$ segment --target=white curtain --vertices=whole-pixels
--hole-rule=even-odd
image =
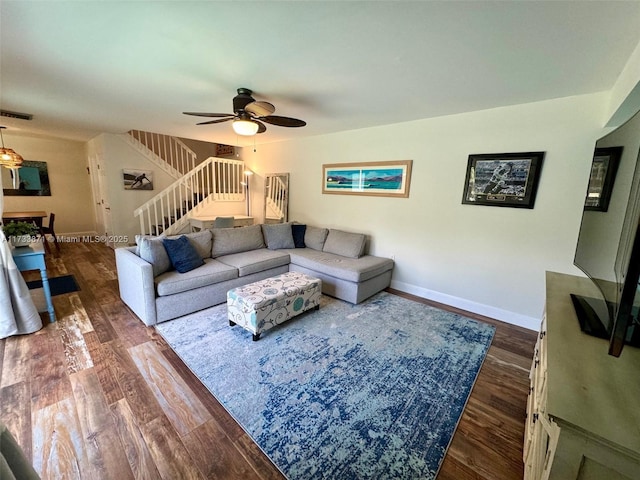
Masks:
[[[11,248],[1,228],[0,230],[0,339],[15,335],[32,333],[42,328],[42,322],[26,284],[12,257]],[[2,171],[4,167],[0,166],[0,214],[4,212],[4,197],[1,189],[2,181]]]

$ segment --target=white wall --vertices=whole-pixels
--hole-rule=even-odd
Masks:
[[[244,151],[244,159],[259,183],[267,172],[290,172],[290,219],[312,224],[371,234],[370,252],[375,255],[394,256],[396,263],[392,284],[395,288],[533,329],[538,329],[544,302],[544,273],[548,270],[579,274],[572,262],[595,141],[601,137],[607,94],[594,94],[353,131],[259,146],[256,153]],[[531,210],[461,204],[468,155],[472,154],[546,151],[535,208]],[[413,159],[410,199],[321,194],[322,163],[382,161]]]
[[[86,158],[86,143],[51,137],[17,133],[8,129],[3,132],[5,144],[8,148],[12,148],[26,160],[46,162],[51,190],[51,196],[4,196],[4,211],[43,211],[56,213],[55,230],[58,236],[78,234],[95,234],[95,218]],[[3,177],[9,175],[9,171],[3,168],[2,173]],[[45,219],[43,223],[47,225],[49,220]]]

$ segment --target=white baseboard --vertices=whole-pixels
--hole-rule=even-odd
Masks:
[[[427,289],[403,282],[391,280],[391,288],[436,302],[488,317],[531,330],[538,331],[540,327],[541,318],[530,317],[476,302]]]

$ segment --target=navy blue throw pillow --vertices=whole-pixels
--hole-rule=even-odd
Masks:
[[[204,264],[203,260],[196,250],[191,244],[186,236],[183,235],[176,239],[163,238],[162,242],[166,250],[173,267],[180,273],[185,273],[198,267]]]
[[[304,241],[306,229],[306,224],[292,224],[291,226],[292,230],[292,234],[295,248],[305,248],[306,246]]]

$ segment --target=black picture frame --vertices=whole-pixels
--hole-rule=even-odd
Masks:
[[[594,152],[590,175],[584,207],[584,210],[607,212],[618,168],[623,150],[621,146],[616,147],[596,148]]]
[[[11,169],[5,179],[3,170],[3,194],[6,196],[51,196],[51,189],[49,181],[47,163],[40,161],[36,161],[24,160],[22,164],[17,170],[18,188],[13,188],[14,178],[17,172]]]
[[[469,154],[462,202],[462,204],[508,207],[533,209],[537,192],[545,152],[524,152],[520,153],[477,154]]]

